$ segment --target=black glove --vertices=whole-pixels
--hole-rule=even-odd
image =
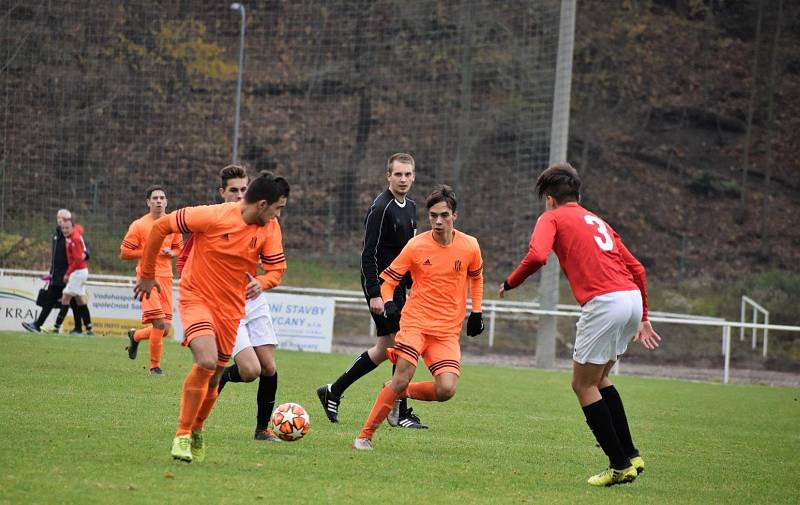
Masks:
[[[467,323],[467,336],[473,337],[481,334],[484,330],[484,326],[481,312],[472,312],[469,316]]]
[[[400,317],[400,311],[394,301],[391,300],[384,303],[384,317],[390,320],[395,322],[399,321]]]

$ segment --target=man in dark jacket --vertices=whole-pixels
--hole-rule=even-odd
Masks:
[[[354,382],[372,371],[387,359],[387,349],[394,345],[394,338],[399,328],[399,320],[385,317],[379,275],[395,258],[416,232],[416,203],[408,196],[415,178],[415,162],[413,157],[406,153],[396,153],[388,159],[385,174],[389,187],[373,201],[365,220],[365,232],[364,245],[361,256],[361,283],[377,332],[376,344],[356,358],[354,362],[335,382],[317,388],[317,394],[328,419],[333,423],[338,423],[338,408],[345,390]],[[406,398],[398,401],[386,420],[394,427],[422,429],[427,428],[407,405]],[[394,300],[401,310],[412,280],[409,275],[396,288]]]
[[[68,267],[64,236],[61,230],[63,220],[72,218],[68,209],[60,209],[57,213],[57,226],[52,239],[52,256],[49,274],[50,279],[45,298],[42,302],[40,314],[35,322],[23,322],[22,327],[31,332],[38,333],[42,331],[42,327],[53,308],[59,306],[65,284],[63,279]],[[75,323],[74,333],[82,333],[81,317],[77,317],[76,310],[77,306],[74,297],[69,304],[73,312]]]

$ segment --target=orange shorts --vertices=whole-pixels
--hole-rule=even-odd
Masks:
[[[410,328],[401,328],[395,337],[395,345],[387,350],[387,356],[395,365],[398,358],[402,358],[416,366],[420,355],[434,377],[446,372],[453,373],[460,376],[460,351],[459,334],[454,334],[441,336],[425,333],[422,329]]]
[[[183,346],[188,346],[193,339],[202,336],[214,335],[216,343],[218,356],[217,365],[224,368],[230,359],[235,342],[239,324],[239,319],[221,318],[211,311],[205,303],[199,300],[181,300],[179,302],[179,310],[184,331]]]
[[[156,290],[152,291],[150,298],[146,298],[141,302],[142,314],[142,323],[147,324],[155,320],[161,319],[168,323],[172,323],[172,302],[173,296],[172,281],[172,277],[157,277],[156,279],[161,291]]]

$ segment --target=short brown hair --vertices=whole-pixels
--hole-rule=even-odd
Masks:
[[[409,164],[415,168],[415,162],[414,158],[411,154],[400,152],[392,155],[388,158],[386,168],[386,172],[391,172],[392,168],[393,162],[397,161],[402,163]]]
[[[451,211],[455,214],[457,206],[456,194],[450,186],[442,184],[435,187],[433,191],[427,196],[426,205],[427,209],[429,209],[438,203],[442,202],[446,202]]]
[[[558,204],[570,201],[579,201],[581,181],[576,169],[566,162],[560,162],[552,165],[542,172],[538,178],[536,184],[539,198],[543,198],[548,195],[554,198]]]
[[[228,165],[222,169],[219,173],[220,181],[220,188],[225,189],[227,186],[227,181],[231,179],[247,178],[247,174],[245,168],[239,165]]]
[[[154,191],[163,191],[166,197],[166,192],[164,188],[160,185],[155,184],[157,185],[152,185],[147,188],[146,187],[145,193],[146,191],[146,199],[148,199],[149,200],[152,195]]]

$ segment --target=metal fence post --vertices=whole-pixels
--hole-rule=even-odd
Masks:
[[[730,336],[731,334],[731,330],[730,326],[723,326],[723,339],[725,347],[724,372],[723,383],[728,384],[729,380],[730,362],[731,340]]]
[[[746,303],[745,298],[743,295],[741,299],[740,316],[740,323],[744,323],[746,315]],[[744,326],[740,326],[739,331],[740,329],[740,341],[743,341],[745,329]]]
[[[496,310],[496,304],[493,300],[490,305],[489,326],[489,347],[493,349],[494,342],[495,330]]]

